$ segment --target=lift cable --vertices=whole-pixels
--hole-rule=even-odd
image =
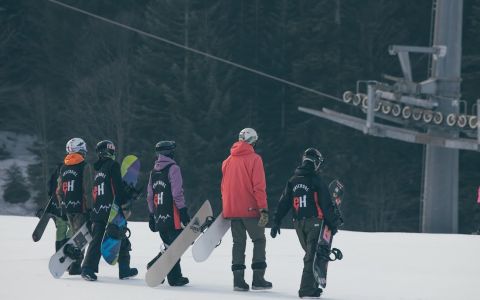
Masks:
[[[285,84],[317,95],[323,97],[344,102],[341,98],[295,83],[269,74],[219,57],[175,42],[165,38],[144,31],[98,15],[73,6],[64,3],[56,0],[46,0],[52,3],[77,12],[111,24],[139,34],[165,43],[209,58],[235,67]]]

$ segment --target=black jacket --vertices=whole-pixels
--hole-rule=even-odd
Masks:
[[[93,192],[94,198],[91,216],[92,221],[106,223],[108,219],[109,212],[113,201],[121,208],[122,205],[127,203],[128,199],[123,182],[121,177],[120,164],[112,159],[105,158],[103,159],[99,159],[94,165],[95,174],[94,179]]]
[[[293,176],[289,179],[281,196],[274,217],[274,221],[279,227],[284,216],[292,209],[293,216],[294,220],[299,220],[307,218],[316,217],[320,219],[324,219],[327,225],[335,231],[341,222],[339,216],[335,212],[335,208],[327,186],[315,171],[312,162],[307,162],[296,168]]]
[[[55,197],[52,201],[49,201],[49,205],[46,209],[47,211],[57,217],[62,217],[66,218],[66,215],[63,214],[62,211],[61,207],[59,203],[56,198],[57,181],[59,176],[60,170],[63,164],[64,163],[59,163],[55,168],[55,169],[51,175],[48,184],[48,194],[49,198],[54,197]]]

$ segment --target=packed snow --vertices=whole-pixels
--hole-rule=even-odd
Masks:
[[[303,252],[293,230],[282,230],[281,235],[275,239],[267,238],[267,279],[273,282],[273,289],[268,291],[232,292],[231,255],[231,235],[229,231],[207,262],[197,263],[193,261],[190,248],[184,255],[182,261],[183,274],[190,279],[190,284],[184,287],[171,287],[166,284],[150,289],[144,282],[146,264],[157,252],[160,246],[159,236],[149,231],[147,223],[133,222],[129,223],[132,233],[132,266],[139,268],[139,277],[127,280],[118,280],[118,267],[101,262],[98,282],[88,282],[79,277],[66,274],[60,279],[53,279],[48,270],[48,261],[54,250],[55,229],[53,222],[49,224],[42,239],[36,243],[32,242],[31,235],[38,219],[31,217],[0,216],[0,269],[0,299],[65,299],[74,300],[97,299],[176,299],[200,300],[257,298],[262,299],[291,299],[298,298],[297,294],[303,265]],[[464,235],[393,233],[371,233],[340,231],[335,237],[334,246],[341,249],[344,255],[343,260],[330,263],[328,281],[322,299],[367,300],[414,299],[450,300],[455,299],[470,300],[479,299],[480,261],[480,236]],[[247,266],[251,259],[251,243],[247,245]],[[251,270],[247,267],[246,277],[251,282]]]
[[[23,175],[27,180],[28,176],[28,166],[36,162],[39,158],[29,150],[35,144],[35,138],[32,136],[5,131],[0,131],[0,150],[7,155],[4,157],[0,157],[0,214],[22,215],[31,214],[37,207],[34,201],[35,194],[32,193],[30,199],[23,203],[16,203],[14,204],[4,201],[3,196],[3,191],[7,176],[7,170],[11,169],[14,165],[18,166],[22,172]]]

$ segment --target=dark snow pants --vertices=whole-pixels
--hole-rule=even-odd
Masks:
[[[167,248],[169,247],[182,231],[183,230],[170,230],[166,231],[159,231],[159,234],[163,242]],[[168,283],[172,283],[176,282],[179,278],[183,276],[182,273],[180,263],[180,259],[179,259],[167,276]]]
[[[98,267],[101,257],[101,245],[106,227],[106,223],[94,222],[92,226],[92,240],[89,245],[82,268],[87,268],[97,273],[98,271]],[[120,248],[118,261],[119,269],[125,268],[129,268],[130,264],[130,255],[131,245],[129,239],[125,237],[122,241]]]
[[[305,252],[304,259],[303,257],[304,265],[299,292],[307,294],[314,292],[318,288],[318,284],[314,278],[313,269],[313,263],[314,259],[322,221],[315,217],[306,219],[294,221],[294,227],[301,245]]]

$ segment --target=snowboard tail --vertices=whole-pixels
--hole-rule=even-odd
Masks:
[[[36,226],[32,234],[32,238],[34,242],[36,242],[40,240],[47,226],[49,221],[53,216],[50,212],[50,208],[52,204],[52,201],[56,201],[55,196],[56,195],[52,195],[49,200],[40,217],[39,221]]]
[[[327,282],[327,277],[328,265],[330,261],[340,260],[344,257],[340,250],[332,247],[333,235],[331,230],[323,219],[321,226],[315,255],[313,265],[314,278],[321,287],[325,289]],[[338,180],[333,180],[329,185],[329,190],[331,197],[332,203],[334,206],[334,213],[338,215],[339,220],[342,220],[340,205],[344,196],[344,185]]]
[[[165,251],[149,268],[145,276],[145,280],[148,286],[155,287],[161,284],[177,262],[185,252],[203,231],[210,221],[213,216],[212,208],[209,201],[207,199],[197,212],[191,219],[191,220],[181,233]]]
[[[328,259],[332,242],[332,236],[331,231],[325,223],[326,222],[322,222],[321,230],[314,259],[314,276],[317,282],[322,288],[326,288],[326,281],[329,259]]]
[[[223,237],[230,228],[231,226],[231,222],[223,217],[222,213],[220,213],[215,220],[198,239],[197,239],[192,247],[192,253],[193,257],[196,262],[202,262],[208,259],[208,258],[219,244],[220,244]]]

